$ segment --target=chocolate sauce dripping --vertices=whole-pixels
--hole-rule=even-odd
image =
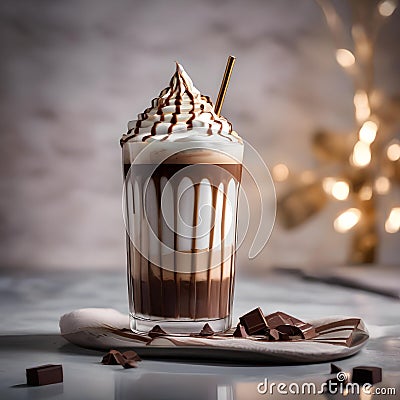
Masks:
[[[200,186],[198,183],[194,185],[194,196],[193,215],[193,219],[192,223],[193,227],[191,248],[192,252],[191,261],[191,272],[192,272],[190,280],[190,289],[195,295],[190,297],[190,302],[193,303],[189,305],[190,313],[192,315],[196,318],[196,303],[197,299],[195,274],[196,270],[196,241],[198,218],[198,210],[199,192]]]
[[[239,193],[241,179],[240,175],[238,181],[234,180],[236,196],[236,202],[235,206],[234,215],[236,215],[235,221],[234,221],[236,229],[235,230],[235,235],[231,250],[230,267],[230,276],[234,276],[235,272],[236,247],[237,239],[237,233],[238,215]],[[230,308],[233,300],[233,296],[234,284],[233,279],[231,279],[229,285],[230,285],[229,290],[229,306]]]
[[[131,247],[131,240],[129,235],[127,231],[126,234],[126,238],[127,260],[127,264],[129,268],[133,268],[133,266],[130,261],[132,256]],[[131,297],[134,292],[132,290],[132,280],[128,278],[128,292],[129,310],[133,309],[134,301],[135,300]],[[125,212],[128,229],[129,232],[131,227],[129,216],[130,214],[128,211],[128,202],[126,202],[125,205]],[[133,183],[130,181],[126,181],[125,179],[125,189],[127,192],[130,183]],[[132,273],[133,272],[127,271],[129,276],[129,272],[131,275]],[[128,198],[127,194],[125,198]]]
[[[180,316],[181,311],[180,306],[180,281],[178,281],[178,273],[176,269],[177,262],[176,258],[177,244],[177,226],[178,212],[179,208],[177,203],[178,193],[178,187],[176,186],[172,186],[173,193],[174,215],[174,229],[173,233],[174,247],[174,282],[176,282],[175,288],[176,290],[176,295],[177,303],[176,304],[177,314],[178,319]]]
[[[219,298],[222,299],[222,286],[224,271],[224,251],[225,229],[225,216],[226,204],[227,192],[229,183],[227,179],[223,179],[222,184],[222,206],[221,229],[221,251],[220,274],[220,282],[221,282],[219,290]],[[221,309],[224,304],[220,302],[219,307],[219,311],[220,315],[224,315],[225,311]]]
[[[139,289],[140,303],[142,310],[142,314],[150,314],[150,297],[146,299],[143,295],[143,269],[147,267],[148,270],[148,261],[146,261],[145,257],[139,257],[139,261],[140,265],[139,270]],[[140,254],[145,253],[144,244],[144,231],[143,233],[144,224],[139,223],[139,228],[140,228],[139,232],[140,240],[139,238]],[[140,195],[140,219],[143,220],[145,211],[144,206],[144,195]],[[139,186],[139,188],[143,188],[142,177],[137,177]]]
[[[176,124],[178,122],[177,117],[180,113],[180,105],[176,105],[176,112],[172,113],[172,117],[170,123],[171,124],[168,129],[168,132],[169,134],[173,132],[172,131],[175,123]]]
[[[182,80],[185,88],[185,92],[183,93],[186,93],[190,99],[191,109],[191,110],[193,110],[188,113],[191,114],[191,118],[187,121],[186,120],[186,124],[188,128],[192,128],[193,125],[192,122],[194,120],[195,116],[195,108],[194,97],[190,90],[189,89],[185,80]]]
[[[216,205],[217,201],[218,189],[210,179],[211,188],[212,194],[212,216],[211,227],[209,237],[209,250],[208,259],[207,280],[207,307],[210,308],[211,292],[211,268],[210,268],[212,260],[212,251],[214,238],[214,234],[216,215]]]
[[[153,174],[152,179],[155,186],[156,195],[157,211],[157,237],[159,241],[159,262],[161,266],[162,250],[161,252],[162,234],[162,230],[161,209],[161,196],[162,192],[161,187],[161,180],[162,176],[157,174]],[[159,267],[160,273],[160,283],[161,281],[160,290],[160,299],[164,298],[163,291],[164,293],[164,269]],[[161,301],[161,315],[164,315],[164,303],[165,302]]]

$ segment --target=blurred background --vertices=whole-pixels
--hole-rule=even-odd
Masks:
[[[367,95],[377,103],[376,110],[389,110],[389,116],[377,112],[376,126],[385,126],[386,135],[379,148],[390,157],[390,166],[373,163],[374,175],[368,179],[377,191],[374,204],[374,221],[379,239],[374,263],[395,264],[400,257],[397,208],[400,204],[397,186],[399,128],[395,100],[400,92],[400,54],[399,50],[400,14],[394,1],[336,1],[332,3],[342,22],[342,43],[327,24],[322,5],[313,0],[183,1],[94,0],[74,1],[36,0],[28,1],[3,0],[0,4],[0,130],[0,267],[39,269],[123,269],[125,265],[125,244],[121,205],[122,179],[119,139],[129,120],[134,119],[168,83],[174,71],[174,60],[181,62],[197,87],[215,101],[227,56],[233,53],[237,60],[223,111],[239,133],[259,151],[275,178],[279,199],[293,192],[294,200],[281,203],[286,215],[276,224],[268,245],[258,257],[249,262],[246,248],[240,248],[238,267],[242,270],[261,270],[278,265],[342,265],[348,261],[353,231],[350,224],[334,225],[335,218],[346,209],[354,209],[354,197],[333,190],[326,178],[342,176],[338,168],[348,161],[347,149],[333,161],[321,155],[321,144],[328,136],[315,136],[317,132],[329,132],[343,143],[352,135],[353,165],[367,167],[355,155],[358,131],[371,115],[355,115],[357,87],[352,70],[357,49],[353,41],[361,31],[353,30],[355,9],[374,7],[378,22],[363,14],[368,32],[380,24],[379,34],[373,36],[374,82]],[[305,199],[295,191],[302,187],[315,201],[306,201],[309,218],[297,222],[289,229],[298,205]],[[314,194],[308,185],[318,181],[326,195]],[[380,190],[372,179],[386,177],[386,190]],[[361,193],[350,176],[345,190]],[[337,26],[335,18],[331,15],[331,28]],[[391,210],[396,210],[388,223]]]

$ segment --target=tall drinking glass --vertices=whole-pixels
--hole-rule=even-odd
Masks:
[[[199,332],[205,323],[209,324],[216,333],[230,328],[234,286],[238,195],[242,171],[243,144],[236,142],[205,143],[200,141],[166,142],[157,140],[150,143],[136,142],[123,143],[124,191],[124,212],[126,231],[129,305],[131,329],[136,332],[147,332],[157,324],[167,332],[179,334]]]

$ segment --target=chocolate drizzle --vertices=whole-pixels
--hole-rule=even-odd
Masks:
[[[169,86],[162,90],[159,95],[151,101],[151,106],[146,109],[143,113],[138,114],[137,120],[129,122],[129,131],[121,138],[121,145],[133,138],[139,136],[138,140],[145,141],[151,137],[157,135],[163,136],[162,140],[166,140],[170,134],[177,131],[182,132],[188,131],[192,128],[206,128],[209,135],[215,133],[227,138],[231,141],[235,139],[231,138],[232,126],[230,122],[215,113],[214,106],[209,96],[203,95],[195,88],[190,78],[186,73],[180,64],[176,63],[176,71],[170,81]]]

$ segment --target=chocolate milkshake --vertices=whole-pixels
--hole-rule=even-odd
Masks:
[[[176,71],[169,84],[143,113],[139,114],[137,120],[129,122],[128,131],[121,139],[124,168],[124,213],[126,229],[129,303],[132,331],[147,332],[158,323],[166,332],[177,333],[198,332],[207,321],[215,332],[230,328],[235,269],[237,201],[242,168],[243,143],[226,118],[217,115],[209,97],[201,95],[181,66],[177,64]]]

